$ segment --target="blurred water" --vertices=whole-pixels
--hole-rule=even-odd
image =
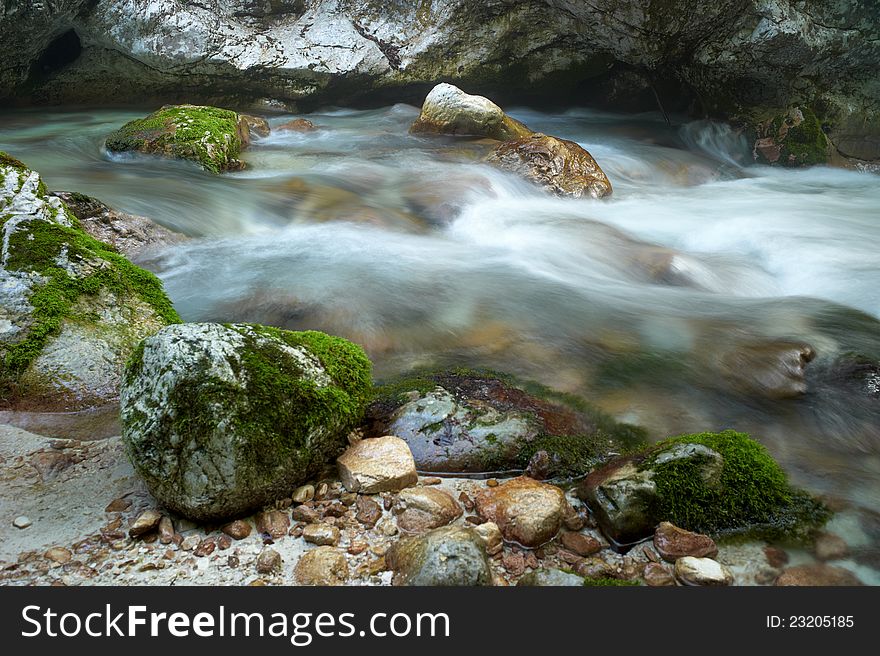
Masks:
[[[880,511],[880,392],[873,394],[866,378],[850,377],[847,357],[880,358],[880,176],[828,168],[795,171],[749,166],[748,144],[727,126],[701,121],[670,129],[657,115],[624,116],[579,110],[554,115],[525,110],[510,112],[534,129],[579,142],[593,154],[614,184],[614,196],[603,201],[558,199],[481,162],[492,144],[478,140],[413,137],[406,132],[418,110],[399,105],[370,111],[328,110],[307,117],[323,129],[310,133],[275,132],[246,151],[247,171],[217,177],[205,174],[192,164],[137,156],[109,156],[101,146],[108,131],[143,112],[106,110],[8,113],[1,116],[0,146],[41,172],[50,188],[88,193],[121,210],[145,215],[197,239],[150,257],[144,264],[158,273],[185,320],[256,321],[297,329],[316,328],[348,337],[366,346],[380,378],[417,366],[461,364],[513,372],[586,397],[622,419],[645,425],[653,436],[734,427],[762,439],[798,483]],[[807,368],[808,393],[798,398],[772,399],[744,392],[717,360],[720,354],[782,341],[808,343],[818,356]],[[275,127],[294,117],[275,116],[269,120]]]

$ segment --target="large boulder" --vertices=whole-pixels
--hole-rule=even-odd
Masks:
[[[585,197],[602,198],[613,193],[610,181],[589,152],[575,142],[537,133],[499,145],[486,160],[500,168],[517,174],[549,191],[561,196],[577,198]]]
[[[587,473],[612,452],[619,453],[644,443],[643,433],[636,427],[615,422],[579,398],[555,392],[539,385],[485,372],[454,371],[425,373],[392,381],[377,389],[377,400],[370,406],[371,433],[379,435],[394,434],[408,443],[420,471],[450,473],[462,472],[477,473],[526,469],[533,458],[544,460],[542,477],[571,477]]]
[[[3,238],[0,259],[0,394],[5,405],[56,410],[82,408],[116,399],[124,363],[143,338],[179,320],[157,277],[137,267],[110,246],[86,234],[78,220],[61,199],[48,195],[40,175],[4,153],[0,153],[0,224]]]
[[[828,520],[829,512],[822,504],[805,493],[790,486],[783,471],[762,446],[747,435],[728,430],[720,433],[706,433],[678,436],[636,454],[621,457],[590,473],[578,486],[577,494],[589,507],[606,536],[618,545],[627,545],[650,536],[660,522],[666,521],[686,530],[717,535],[742,534],[760,534],[774,537],[801,536]]]
[[[238,516],[284,496],[316,473],[345,446],[347,433],[359,422],[371,392],[371,365],[361,348],[345,340],[316,332],[293,332],[256,325],[200,323],[172,326],[145,340],[127,367],[121,398],[123,439],[133,464],[153,494],[168,508],[193,520],[218,520]]]
[[[436,529],[420,536],[401,539],[390,548],[386,555],[386,563],[394,573],[392,581],[393,585],[416,586],[491,586],[492,576],[486,553],[480,538],[473,529],[451,526]]]
[[[442,83],[434,87],[424,100],[419,117],[411,126],[410,131],[415,134],[435,134],[477,136],[504,141],[516,139],[530,135],[532,131],[521,123],[506,115],[502,109],[490,100],[482,96],[468,94],[452,84]]]
[[[259,125],[254,119],[230,110],[208,106],[188,105],[171,105],[163,107],[144,118],[130,121],[108,136],[105,143],[107,150],[114,152],[138,152],[194,161],[200,164],[205,170],[215,174],[244,168],[244,164],[238,159],[242,149],[249,144],[251,129],[260,130]]]

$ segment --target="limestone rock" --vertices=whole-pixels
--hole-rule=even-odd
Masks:
[[[263,574],[272,574],[280,571],[282,564],[282,558],[279,552],[273,548],[266,547],[261,551],[256,560],[255,566],[258,573]]]
[[[676,560],[674,569],[676,578],[684,585],[699,586],[723,586],[730,585],[733,581],[733,575],[725,566],[709,558],[701,558],[686,556]]]
[[[491,585],[492,575],[482,542],[473,529],[457,527],[442,527],[416,537],[404,538],[392,545],[385,557],[387,565],[394,573],[392,581],[394,585],[424,586],[478,586]]]
[[[434,87],[424,100],[419,117],[410,128],[411,132],[417,134],[436,134],[478,136],[505,141],[522,137],[531,134],[531,130],[521,123],[507,116],[501,108],[485,97],[467,94],[453,84],[441,83]]]
[[[529,547],[537,547],[552,539],[561,527],[566,503],[564,494],[560,488],[525,477],[519,477],[510,480],[494,488],[485,489],[478,492],[474,500],[478,512],[481,517],[497,524],[505,539]]]
[[[576,574],[558,569],[541,569],[526,574],[519,579],[516,586],[535,587],[584,586],[584,579]]]
[[[321,546],[335,546],[339,543],[340,537],[340,531],[337,527],[324,523],[314,523],[306,525],[303,529],[302,537],[307,542]]]
[[[348,578],[349,574],[348,566],[344,553],[338,549],[330,546],[320,546],[307,552],[301,556],[294,569],[294,577],[297,584],[307,586],[334,586],[343,585]]]
[[[138,537],[157,529],[162,518],[162,514],[157,510],[153,509],[149,509],[141,513],[132,524],[129,529],[129,536],[133,538]]]
[[[462,515],[462,509],[452,496],[444,490],[430,487],[418,487],[404,490],[397,496],[397,500],[393,508],[393,512],[397,517],[397,524],[401,531],[408,533],[420,533],[449,524]]]
[[[417,483],[418,477],[412,453],[406,442],[394,435],[362,440],[351,446],[337,461],[340,479],[347,490],[367,494],[373,494],[386,491],[397,491]]]
[[[846,569],[821,563],[815,563],[796,566],[785,569],[775,581],[775,586],[859,586],[863,585],[856,575]]]

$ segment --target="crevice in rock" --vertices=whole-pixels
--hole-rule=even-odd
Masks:
[[[31,68],[30,79],[35,80],[44,79],[60,71],[77,60],[82,52],[82,45],[79,37],[74,29],[70,29],[54,39],[46,48]]]

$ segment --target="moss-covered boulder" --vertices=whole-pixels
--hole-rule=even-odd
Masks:
[[[155,497],[170,509],[194,520],[222,520],[243,514],[290,494],[294,487],[314,475],[346,446],[346,434],[359,423],[371,395],[371,364],[361,348],[345,340],[317,332],[295,332],[249,324],[226,325],[201,323],[172,326],[145,340],[128,365],[121,394],[123,439],[133,464]]]
[[[124,362],[143,338],[179,319],[156,277],[132,264],[114,248],[89,236],[71,211],[59,198],[48,195],[40,175],[4,153],[0,153],[0,228],[3,234],[0,255],[0,394],[3,406],[24,407],[58,410],[78,409],[116,399]]]
[[[815,113],[809,107],[795,107],[758,123],[756,131],[756,139],[754,145],[754,156],[757,161],[768,164],[776,164],[788,167],[799,167],[828,163],[831,151],[831,145]]]
[[[618,423],[577,397],[556,392],[540,385],[497,373],[461,370],[420,373],[390,382],[378,388],[376,398],[368,413],[371,435],[395,435],[408,442],[419,471],[452,473],[457,472],[483,473],[526,469],[531,464],[530,474],[538,478],[570,478],[585,474],[613,454],[625,452],[644,444],[644,432],[636,427]]]
[[[434,87],[425,98],[419,117],[410,128],[412,134],[431,134],[476,136],[505,141],[516,139],[529,135],[533,132],[523,124],[506,115],[500,107],[485,97],[468,94],[452,84],[442,83]]]
[[[783,471],[762,445],[744,434],[729,430],[724,432],[684,435],[668,439],[644,451],[616,459],[589,474],[579,485],[577,494],[588,505],[606,536],[617,544],[626,545],[651,536],[659,522],[667,521],[687,530],[716,536],[739,535],[761,535],[777,538],[801,538],[828,519],[829,511],[819,502],[806,493],[790,486]]]
[[[106,148],[113,152],[137,152],[195,161],[208,171],[215,174],[243,168],[243,164],[238,158],[242,149],[248,145],[252,128],[259,136],[262,124],[254,119],[230,110],[208,106],[188,105],[164,106],[147,117],[130,121],[106,138]]]
[[[535,184],[557,195],[575,198],[589,197],[601,198],[612,194],[612,186],[606,175],[589,152],[574,142],[538,133],[501,144],[488,156],[487,161],[497,167],[517,174]]]

